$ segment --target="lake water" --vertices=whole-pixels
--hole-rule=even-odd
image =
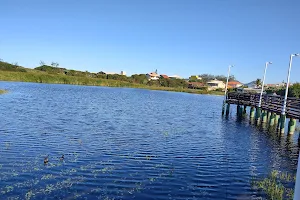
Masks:
[[[250,188],[252,177],[265,177],[273,169],[295,173],[298,153],[297,132],[291,137],[277,135],[250,124],[248,119],[237,120],[233,105],[228,119],[220,117],[223,97],[137,89],[25,83],[0,82],[0,88],[11,90],[8,94],[0,95],[1,110],[0,111],[0,199],[183,199],[254,199],[263,195]],[[44,166],[44,158],[49,154],[49,163]],[[64,161],[59,159],[64,153]]]

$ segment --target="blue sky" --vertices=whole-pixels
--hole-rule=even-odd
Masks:
[[[263,76],[264,65],[266,61],[274,62],[268,70],[266,82],[270,83],[281,82],[286,79],[290,53],[300,53],[300,0],[167,0],[50,0],[0,0],[0,58],[9,62],[17,62],[21,65],[32,68],[39,65],[40,60],[50,63],[54,61],[59,63],[61,67],[94,72],[102,71],[119,72],[123,70],[129,74],[150,72],[156,69],[161,73],[170,75],[177,74],[183,77],[188,77],[192,74],[210,73],[226,76],[228,65],[236,65],[231,71],[240,81],[246,83]],[[300,57],[294,59],[291,80],[300,82]]]

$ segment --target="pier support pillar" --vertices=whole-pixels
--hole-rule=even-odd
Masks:
[[[279,124],[279,122],[280,116],[277,114],[275,114],[275,124]]]
[[[237,105],[237,115],[239,116],[240,105]]]
[[[275,113],[271,113],[269,120],[269,125],[272,126],[275,124],[275,118],[276,114]]]
[[[288,125],[288,134],[293,134],[295,131],[296,123],[296,119],[292,118],[291,118]]]
[[[261,116],[263,124],[264,123],[268,122],[267,121],[267,113],[264,109],[262,112],[262,116]]]
[[[255,116],[255,111],[254,107],[251,107],[250,112],[250,118],[254,118]]]
[[[267,119],[270,120],[272,113],[273,112],[268,111],[267,114]]]
[[[262,108],[258,107],[256,109],[256,118],[257,120],[260,119],[261,115],[261,109]]]
[[[242,117],[243,117],[243,107],[241,105],[239,112],[239,116]]]
[[[230,105],[231,104],[227,103],[226,112],[226,116],[229,116],[230,109]]]
[[[244,106],[243,115],[246,115],[247,111],[247,106],[246,105]]]
[[[284,133],[285,127],[286,115],[281,115],[280,118],[280,133]]]
[[[237,106],[237,115],[238,117],[242,117],[243,113],[243,109],[242,106],[238,105]]]
[[[222,109],[222,116],[223,116],[225,112],[225,108],[226,104],[224,100],[223,102]]]

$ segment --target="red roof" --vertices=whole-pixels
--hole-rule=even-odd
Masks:
[[[194,86],[204,86],[206,84],[199,82],[189,82],[189,85]]]
[[[240,82],[236,81],[231,81],[227,83],[229,84],[227,85],[233,85],[242,84]]]
[[[161,74],[163,75],[160,76],[166,79],[170,78],[166,75]]]

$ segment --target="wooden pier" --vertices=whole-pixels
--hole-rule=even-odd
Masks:
[[[290,118],[288,126],[288,131],[291,135],[295,130],[296,124],[296,120],[300,119],[300,98],[289,97],[287,100],[285,114],[283,115],[282,113],[284,101],[284,97],[276,95],[262,95],[261,107],[258,107],[259,105],[260,94],[255,94],[236,92],[231,92],[227,94],[225,103],[227,103],[226,110],[226,115],[229,115],[230,104],[234,104],[237,105],[237,113],[239,117],[246,113],[247,106],[251,107],[250,112],[250,117],[254,118],[260,122],[265,123],[269,123],[271,126],[276,124],[282,133],[284,132],[286,118]]]

